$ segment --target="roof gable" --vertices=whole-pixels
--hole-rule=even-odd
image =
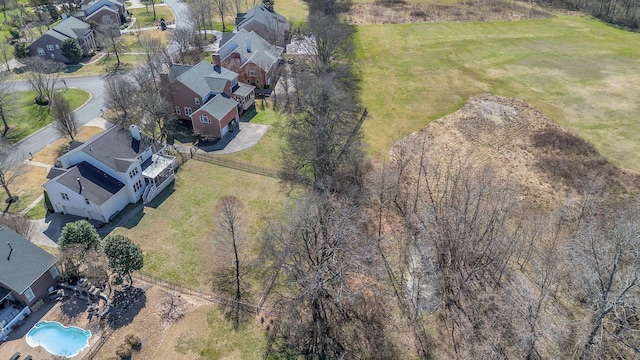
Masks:
[[[235,108],[237,108],[238,103],[234,100],[229,97],[222,94],[218,94],[211,99],[193,114],[195,115],[201,112],[206,112],[212,116],[217,120],[219,120],[223,118],[230,112]]]
[[[83,161],[70,168],[65,170],[65,172],[49,181],[56,182],[96,204],[101,205],[122,189],[124,184],[99,169],[88,163]]]
[[[241,60],[241,64],[251,62],[257,65],[263,70],[268,71],[271,67],[282,55],[284,48],[272,45],[265,40],[253,31],[249,32],[245,29],[241,29],[226,43],[220,48],[220,53],[224,54],[225,58],[229,57],[232,53],[239,53]]]
[[[91,31],[90,25],[74,17],[70,17],[65,20],[59,24],[54,27],[50,30],[58,33],[70,38],[78,39],[79,35],[81,37],[87,33]]]
[[[262,3],[248,10],[245,14],[240,14],[236,28],[241,29],[249,23],[254,21],[258,22],[279,33],[283,33],[289,30],[289,25],[286,21],[286,18],[274,11],[267,9]]]
[[[10,289],[21,294],[35,281],[53,266],[56,262],[56,258],[7,227],[1,227],[0,232],[0,282]],[[8,242],[11,246],[7,245]]]
[[[177,65],[172,65],[169,76],[172,81],[179,81],[198,95],[203,98],[211,92],[219,93],[224,91],[227,82],[237,80],[238,74],[225,68],[219,66],[215,66],[204,60],[193,66]]]

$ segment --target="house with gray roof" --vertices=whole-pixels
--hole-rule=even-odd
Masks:
[[[127,205],[141,200],[145,203],[149,202],[175,179],[173,170],[176,165],[175,158],[164,154],[164,146],[141,133],[134,124],[128,129],[118,126],[112,127],[77,146],[59,158],[47,176],[48,180],[43,186],[52,208],[54,212],[74,215],[107,223]]]
[[[239,13],[236,15],[235,32],[243,29],[250,32],[254,32],[271,44],[281,47],[285,47],[290,37],[290,26],[285,17],[272,10],[270,10],[262,3],[248,10],[246,13]]]
[[[124,1],[116,0],[93,0],[81,5],[80,11],[74,16],[78,17],[88,23],[93,21],[97,24],[114,24],[121,25],[125,19],[127,13],[126,13]]]
[[[57,259],[39,247],[7,227],[1,227],[0,233],[0,340],[5,340],[8,334],[30,311],[29,307],[37,301],[48,296],[49,291],[56,285],[59,273],[55,266]]]
[[[94,33],[89,24],[73,17],[69,17],[48,31],[28,46],[29,56],[34,57],[38,56],[46,59],[66,63],[71,63],[62,53],[61,46],[64,41],[68,39],[72,39],[78,43],[82,49],[85,56],[93,54],[97,48]]]
[[[177,64],[173,64],[167,73],[162,74],[162,79],[170,90],[167,96],[172,103],[177,117],[182,120],[192,122],[194,134],[206,139],[222,138],[232,128],[237,125],[239,115],[254,105],[255,101],[255,87],[251,85],[240,82],[238,74],[221,66],[218,55],[213,55],[213,64],[204,60],[193,66]],[[205,114],[195,113],[205,107],[209,110]],[[212,109],[214,105],[224,105],[218,109]],[[235,105],[235,110],[228,106],[231,102]],[[225,113],[221,113],[224,109]]]
[[[220,45],[218,53],[221,62],[221,66],[239,74],[239,81],[256,86],[258,88],[269,88],[276,84],[277,76],[277,72],[278,66],[282,63],[283,47],[272,45],[253,31],[248,31],[244,29],[240,29],[234,36],[225,43]]]

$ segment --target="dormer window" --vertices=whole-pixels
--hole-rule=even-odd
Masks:
[[[194,101],[196,105],[200,105],[200,98],[196,97],[195,99],[194,97]]]

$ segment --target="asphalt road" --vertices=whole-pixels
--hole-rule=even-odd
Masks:
[[[175,23],[177,28],[182,28],[191,26],[192,22],[189,15],[189,11],[187,5],[181,0],[164,0],[164,3],[168,5],[171,8],[175,15],[176,20]],[[178,46],[173,40],[167,47],[168,54],[172,55],[178,50]]]
[[[56,88],[64,88],[65,81],[67,86],[82,89],[90,93],[90,100],[74,112],[80,126],[90,121],[96,117],[100,116],[101,109],[104,109],[104,78],[97,76],[89,76],[87,77],[75,77],[71,78],[59,79],[56,84]],[[12,146],[14,150],[25,160],[29,158],[29,153],[35,154],[50,144],[58,140],[61,136],[51,124]],[[16,81],[14,84],[14,90],[29,90],[29,84],[25,81]]]

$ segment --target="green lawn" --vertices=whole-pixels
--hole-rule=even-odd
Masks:
[[[297,23],[306,22],[308,14],[308,6],[301,0],[283,0],[279,1],[275,1],[274,10],[280,14],[286,17],[289,23]]]
[[[10,116],[9,123],[10,129],[6,137],[9,141],[14,142],[20,141],[45,126],[52,122],[48,107],[36,105],[35,102],[36,93],[33,91],[21,91],[16,93],[17,105],[14,112],[15,116]],[[89,98],[89,93],[82,90],[70,88],[63,90],[63,95],[69,102],[73,110],[84,104]]]
[[[285,196],[279,190],[278,180],[190,160],[182,166],[176,175],[177,179],[173,190],[165,190],[151,205],[144,208],[144,213],[135,214],[122,228],[118,228],[113,232],[127,236],[140,245],[145,253],[145,262],[144,271],[168,280],[191,286],[207,289],[208,285],[210,260],[213,249],[211,239],[213,229],[212,216],[217,202],[222,196],[231,195],[238,197],[246,207],[250,219],[248,223],[253,225],[261,223],[262,215],[271,213],[281,207]]]
[[[144,8],[129,9],[132,17],[136,18],[136,22],[142,27],[149,27],[159,25],[161,18],[165,18],[165,22],[172,22],[175,20],[175,16],[169,7],[165,5],[155,5],[156,16],[156,20],[154,20],[153,15],[153,10],[151,6],[149,6],[148,11]]]
[[[278,123],[282,120],[279,115],[269,108],[262,108],[260,104],[261,100],[258,100],[256,107],[257,112],[251,120],[251,123],[271,125],[270,129],[256,146],[240,152],[222,156],[237,160],[247,162],[257,165],[275,169],[280,167],[281,142],[277,128]]]
[[[423,23],[392,25],[366,25],[358,27],[357,43],[362,80],[362,99],[370,114],[363,127],[372,153],[376,159],[385,159],[392,143],[434,120],[459,109],[470,95],[486,91],[527,101],[557,123],[589,140],[607,157],[625,168],[640,170],[640,143],[636,134],[640,131],[640,123],[634,120],[640,108],[640,35],[616,29],[593,19],[561,16],[555,18],[515,22],[467,23]]]

